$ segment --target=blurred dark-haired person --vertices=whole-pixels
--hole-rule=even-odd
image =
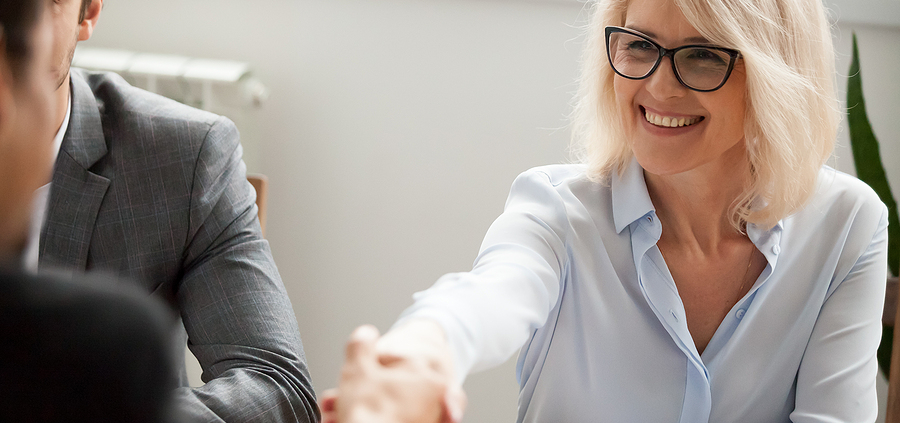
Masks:
[[[1,0],[0,5],[0,340],[0,422],[170,422],[176,419],[169,409],[173,381],[170,340],[173,319],[164,305],[136,292],[96,281],[77,281],[46,276],[38,277],[21,272],[21,255],[28,234],[31,204],[35,191],[50,176],[55,82],[48,70],[51,61],[52,31],[46,0]]]
[[[24,261],[27,268],[78,273],[100,271],[133,280],[146,294],[162,299],[178,312],[184,327],[180,343],[186,342],[202,367],[204,386],[189,388],[183,366],[180,362],[181,386],[176,392],[176,406],[192,420],[215,422],[311,422],[319,419],[295,315],[266,241],[261,235],[253,187],[247,182],[238,133],[232,121],[129,86],[119,75],[69,69],[77,42],[90,39],[102,11],[103,0],[56,0],[50,3],[53,22],[53,63],[48,65],[57,82],[57,107],[50,127],[57,131],[53,174],[35,202],[37,210]]]

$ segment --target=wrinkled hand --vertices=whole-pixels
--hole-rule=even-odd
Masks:
[[[456,423],[460,421],[466,402],[465,395],[453,378],[451,361],[447,352],[443,332],[436,324],[429,322],[419,322],[406,325],[380,338],[377,329],[372,326],[361,326],[354,331],[346,347],[346,356],[338,389],[324,392],[320,404],[324,423]]]

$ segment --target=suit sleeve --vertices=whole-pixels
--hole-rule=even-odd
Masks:
[[[876,355],[882,328],[881,320],[887,270],[887,209],[881,204],[881,218],[871,209],[862,219],[869,222],[878,222],[876,230],[869,243],[846,275],[836,281],[820,311],[798,373],[795,410],[790,416],[793,423],[872,422],[876,420],[877,406],[875,383],[878,367]]]
[[[229,120],[220,117],[211,127],[202,145],[196,162],[191,191],[190,223],[182,277],[176,292],[178,304],[188,337],[188,346],[202,366],[204,386],[197,388],[180,388],[177,395],[178,406],[189,421],[206,422],[314,422],[320,419],[295,316],[266,240],[261,237],[253,188],[247,181],[237,130]]]

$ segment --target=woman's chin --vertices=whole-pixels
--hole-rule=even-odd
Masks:
[[[639,151],[643,149],[635,149],[634,154],[635,158],[644,171],[651,174],[659,176],[666,176],[679,174],[690,170],[696,167],[694,161],[689,156],[677,151],[669,151],[668,149],[656,148],[649,148],[650,151]]]

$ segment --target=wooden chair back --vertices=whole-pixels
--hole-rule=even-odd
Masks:
[[[268,178],[262,174],[248,174],[247,179],[256,191],[256,202],[258,209],[258,217],[263,237],[265,237],[266,223],[267,200]]]

